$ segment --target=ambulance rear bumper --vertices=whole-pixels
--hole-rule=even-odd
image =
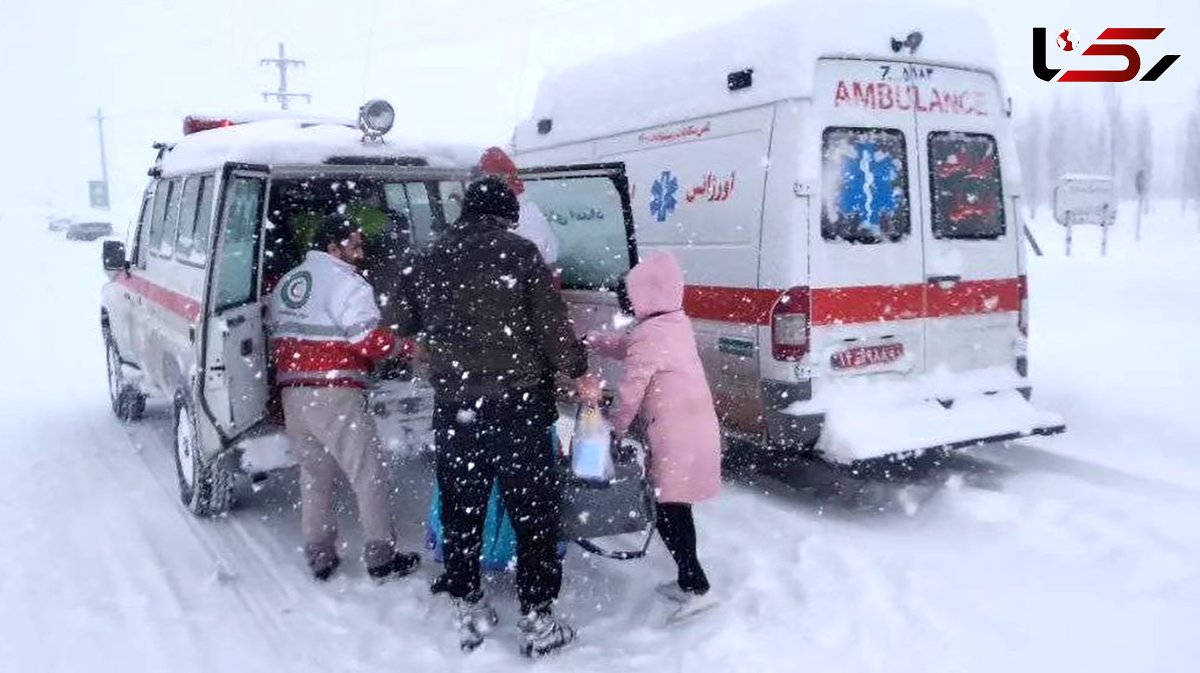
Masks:
[[[822,413],[800,414],[790,413],[786,410],[795,402],[811,399],[811,380],[792,383],[765,380],[762,385],[762,397],[764,404],[768,447],[776,449],[809,450],[816,448],[826,423],[826,415]],[[1002,432],[939,442],[926,446],[906,446],[898,450],[898,455],[912,454],[934,449],[948,451],[976,445],[1008,441],[1030,436],[1047,436],[1065,432],[1065,424],[1058,422],[1047,422],[1020,431]],[[1027,402],[1031,400],[1031,388],[1023,386],[1015,390]]]

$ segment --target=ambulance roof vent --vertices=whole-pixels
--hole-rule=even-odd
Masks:
[[[727,77],[727,84],[729,91],[736,91],[750,88],[753,84],[753,68],[748,68],[738,71],[730,72]]]
[[[891,40],[891,48],[894,53],[900,53],[902,49],[908,49],[910,54],[914,54],[921,44],[923,40],[923,34],[918,30],[914,30],[908,34],[906,38],[902,41],[894,37]]]

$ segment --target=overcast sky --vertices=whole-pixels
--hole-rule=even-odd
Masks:
[[[0,208],[50,205],[62,211],[84,212],[86,181],[100,176],[95,124],[87,117],[104,108],[114,203],[122,211],[137,201],[151,157],[150,142],[178,138],[182,117],[189,113],[263,108],[261,92],[277,85],[277,71],[258,66],[259,58],[275,56],[278,41],[286,41],[290,55],[307,60],[308,66],[291,74],[292,89],[313,94],[313,104],[295,103],[298,108],[350,117],[365,96],[384,96],[396,104],[405,134],[480,143],[506,143],[516,120],[529,111],[540,75],[556,68],[717,22],[775,0],[442,0],[418,2],[407,0],[243,0],[94,2],[90,0],[2,0],[0,7],[0,147],[6,160],[0,166]],[[1161,52],[1183,56],[1157,83],[1130,83],[1121,87],[1127,105],[1148,107],[1163,146],[1195,100],[1200,82],[1200,0],[934,0],[941,4],[975,5],[990,21],[1000,49],[1004,74],[1018,111],[1048,104],[1053,91],[1062,90],[1085,101],[1098,100],[1094,92],[1076,85],[1042,83],[1030,71],[1031,27],[1071,28],[1086,42],[1108,26],[1165,26],[1168,30],[1151,46],[1143,46],[1144,61],[1153,62]],[[926,40],[937,39],[927,27]]]

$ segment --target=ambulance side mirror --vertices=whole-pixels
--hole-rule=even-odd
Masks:
[[[127,270],[128,268],[124,243],[119,241],[104,241],[102,256],[104,270],[113,272]]]

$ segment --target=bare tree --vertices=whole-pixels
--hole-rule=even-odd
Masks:
[[[1032,216],[1036,217],[1039,208],[1044,202],[1045,173],[1044,168],[1045,147],[1044,128],[1045,124],[1043,115],[1039,111],[1035,110],[1021,119],[1016,126],[1016,139],[1026,201]]]
[[[1053,187],[1061,176],[1071,170],[1069,158],[1073,121],[1069,117],[1070,113],[1062,97],[1056,93],[1053,99],[1046,125],[1047,147],[1045,162],[1046,171],[1045,177],[1052,193]]]
[[[1148,111],[1144,108],[1139,111],[1135,137],[1136,152],[1135,171],[1144,171],[1145,185],[1147,192],[1144,204],[1148,213],[1150,201],[1149,194],[1153,184],[1154,154],[1154,144],[1153,129],[1151,125]]]
[[[1200,95],[1198,95],[1192,110],[1189,114],[1184,132],[1183,152],[1179,163],[1181,195],[1181,208],[1185,208],[1188,203],[1200,200]]]

